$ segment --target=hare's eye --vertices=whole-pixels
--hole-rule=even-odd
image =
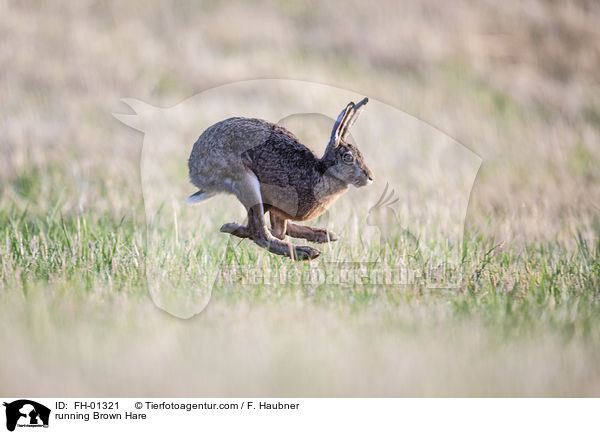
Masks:
[[[342,158],[344,163],[351,164],[349,163],[353,163],[354,159],[353,155],[350,153],[348,152],[344,154]]]

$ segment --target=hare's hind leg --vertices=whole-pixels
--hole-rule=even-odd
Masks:
[[[281,240],[285,239],[287,224],[287,220],[270,213],[271,227],[270,231],[273,236]],[[237,223],[225,223],[220,229],[221,232],[229,233],[238,237],[243,238],[251,238],[250,232],[247,226],[242,225]]]
[[[259,181],[252,172],[246,174],[234,182],[234,192],[239,200],[246,208],[248,212],[248,223],[246,227],[240,225],[234,226],[236,224],[227,224],[222,227],[221,231],[240,236],[237,234],[246,235],[254,241],[258,245],[266,249],[270,252],[300,260],[310,260],[320,255],[320,251],[308,246],[294,246],[274,237],[268,230],[265,220]],[[229,229],[233,229],[232,233]]]
[[[226,223],[220,228],[220,232],[229,233],[238,237],[243,238],[251,238],[250,233],[248,227],[237,223]]]
[[[326,230],[326,229],[296,224],[289,221],[287,223],[287,235],[296,238],[302,238],[314,242],[323,243],[335,241],[339,239],[338,235],[331,231]]]

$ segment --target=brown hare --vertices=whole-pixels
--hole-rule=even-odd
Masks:
[[[189,197],[186,203],[196,203],[220,193],[233,193],[247,209],[248,219],[246,226],[235,223],[227,223],[219,230],[243,238],[250,238],[258,245],[273,253],[299,260],[310,260],[320,255],[320,251],[312,247],[293,245],[284,241],[285,235],[320,243],[338,240],[338,235],[325,229],[300,225],[292,222],[309,220],[322,214],[332,202],[352,185],[361,187],[371,183],[373,176],[358,149],[346,141],[350,129],[368,102],[368,97],[355,104],[350,102],[335,121],[329,142],[322,158],[319,158],[290,132],[275,124],[259,119],[235,117],[218,122],[205,130],[195,143],[188,162],[191,182],[200,190]],[[270,213],[271,229],[267,228],[264,215],[266,211]]]

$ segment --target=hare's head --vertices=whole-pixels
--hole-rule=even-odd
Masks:
[[[356,120],[368,102],[368,98],[365,98],[355,105],[352,101],[340,114],[333,127],[330,141],[325,152],[324,159],[327,165],[327,173],[332,176],[345,183],[360,187],[370,184],[373,180],[373,174],[367,166],[362,155],[357,147],[346,141],[350,128]]]

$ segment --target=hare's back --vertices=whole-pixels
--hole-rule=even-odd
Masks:
[[[261,119],[234,117],[219,122],[209,127],[203,132],[194,145],[192,156],[196,154],[207,156],[215,156],[220,157],[225,156],[224,153],[241,155],[247,150],[263,143],[267,140],[275,125]]]
[[[260,145],[266,141],[275,125],[263,120],[248,118],[234,117],[219,122],[206,129],[194,144],[188,163],[190,177],[193,183],[201,188],[217,188],[223,179],[233,179],[245,168],[242,158],[246,151]]]

